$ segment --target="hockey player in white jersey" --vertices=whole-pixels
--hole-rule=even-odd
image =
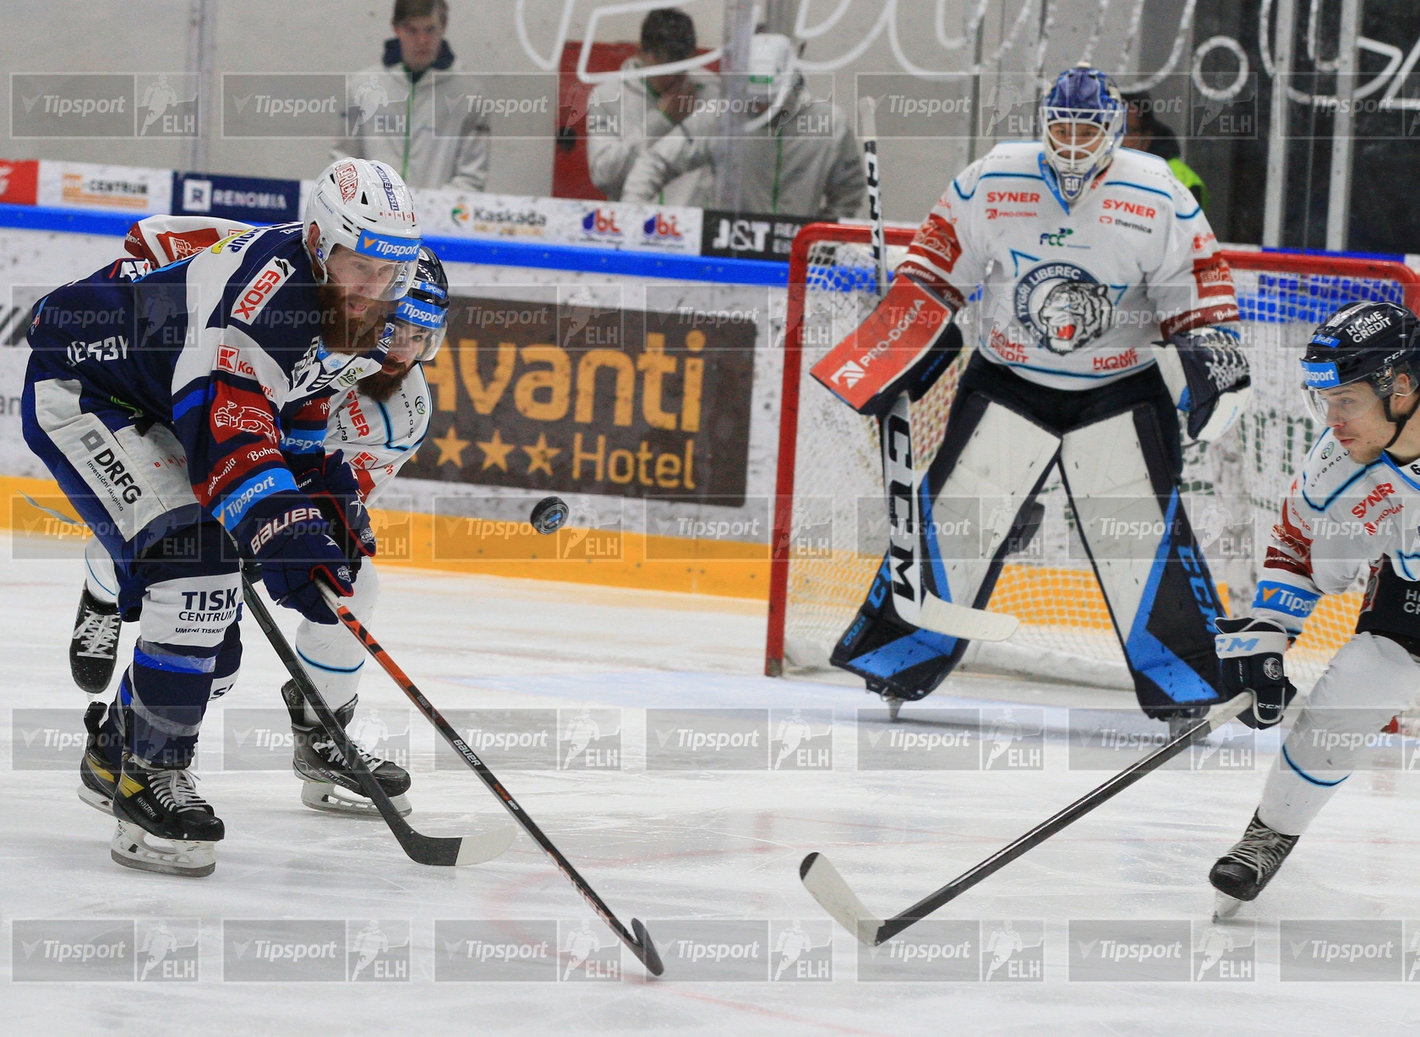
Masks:
[[[883,414],[902,391],[917,399],[944,371],[962,345],[952,317],[978,289],[979,340],[959,383],[941,448],[931,463],[920,495],[922,579],[928,589],[949,602],[984,608],[1008,552],[1028,542],[1042,514],[1035,497],[1052,467],[1058,467],[1145,713],[1161,719],[1197,715],[1218,698],[1212,636],[1219,599],[1180,502],[1181,423],[1193,439],[1212,440],[1226,430],[1243,406],[1251,384],[1234,325],[1238,316],[1231,275],[1199,205],[1157,157],[1119,147],[1126,110],[1110,78],[1083,64],[1060,75],[1040,108],[1043,142],[1002,142],[954,179],[923,222],[884,299],[865,322],[813,368],[814,377],[861,413]],[[861,676],[893,705],[929,694],[960,660],[966,641],[916,627],[899,616],[893,606],[893,572],[886,557],[857,616],[838,641],[831,661]]]
[[[434,357],[443,341],[448,309],[447,279],[437,255],[424,246],[408,293],[397,302],[385,328],[382,367],[332,399],[327,427],[325,473],[368,508],[422,441],[428,426],[428,389],[420,364]],[[102,694],[113,675],[118,637],[117,583],[111,558],[96,538],[85,547],[86,578],[70,649],[71,672],[77,684],[90,694]],[[303,781],[302,800],[313,808],[348,813],[373,812],[336,747],[307,708],[293,681],[281,688],[293,724],[293,770]],[[295,646],[341,726],[350,727],[365,650],[341,626],[305,621],[299,627]],[[124,243],[131,256],[159,267],[215,240],[251,229],[244,224],[193,217],[157,216],[136,223]],[[102,730],[104,704],[94,702],[87,711],[88,744],[80,769],[80,799],[106,811],[112,799],[115,767]],[[408,771],[362,750],[362,758],[401,813],[407,814]],[[348,605],[363,621],[370,621],[379,590],[376,569],[365,560]],[[113,627],[97,645],[92,631]]]
[[[1314,419],[1324,427],[1283,502],[1249,615],[1218,621],[1217,651],[1226,692],[1253,691],[1257,704],[1241,717],[1254,728],[1278,724],[1295,691],[1285,674],[1284,654],[1323,595],[1346,592],[1362,574],[1369,577],[1354,636],[1336,652],[1291,728],[1243,838],[1211,868],[1210,881],[1219,892],[1219,915],[1225,917],[1262,892],[1317,814],[1348,777],[1360,754],[1392,717],[1410,704],[1420,683],[1420,575],[1420,421],[1414,421],[1420,387],[1420,321],[1408,309],[1389,303],[1356,303],[1341,310],[1317,328],[1303,357],[1306,396]]]

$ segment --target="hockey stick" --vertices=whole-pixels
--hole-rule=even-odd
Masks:
[[[1054,835],[1186,749],[1190,744],[1212,732],[1253,704],[1253,695],[1242,694],[1216,706],[1211,712],[1169,742],[1116,775],[975,866],[897,915],[884,919],[873,915],[826,857],[816,852],[808,854],[800,865],[800,878],[809,892],[830,915],[867,947],[879,946]]]
[[[243,596],[246,605],[297,685],[306,703],[317,716],[325,732],[333,741],[360,785],[362,791],[373,803],[409,857],[417,863],[434,866],[461,866],[482,863],[500,856],[511,845],[516,833],[509,825],[488,832],[459,837],[439,837],[422,834],[407,823],[372,773],[314,684],[301,661],[256,592],[249,578],[243,574]]]
[[[920,545],[922,472],[916,467],[909,393],[899,393],[879,424],[884,484],[888,511],[890,568],[893,606],[899,617],[913,626],[968,640],[1002,641],[1012,637],[1020,623],[1013,615],[989,612],[946,601],[927,589]],[[888,274],[875,125],[875,98],[865,96],[859,106],[877,293],[879,300],[887,293]]]
[[[319,587],[324,600],[341,622],[381,666],[443,738],[461,757],[502,804],[517,823],[548,855],[603,921],[643,964],[650,973],[658,976],[663,973],[663,964],[646,928],[638,919],[632,918],[630,932],[510,794],[498,779],[388,654],[327,584],[320,582]]]

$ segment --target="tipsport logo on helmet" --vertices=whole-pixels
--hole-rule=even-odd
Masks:
[[[1340,385],[1339,373],[1335,364],[1328,362],[1304,362],[1303,366],[1305,374],[1305,387],[1314,389],[1333,387]]]
[[[420,239],[400,238],[378,234],[368,231],[362,231],[357,242],[355,252],[374,258],[404,262],[417,260],[421,243]]]

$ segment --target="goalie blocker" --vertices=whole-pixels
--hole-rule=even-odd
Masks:
[[[962,340],[959,328],[951,322],[956,309],[910,277],[900,274],[866,320],[811,368],[812,376],[857,412],[880,417],[887,412],[898,395],[906,391],[914,401],[931,386],[961,350]]]
[[[986,606],[1007,556],[1027,548],[1044,511],[1035,499],[1052,467],[1058,465],[1088,555],[1104,596],[1143,710],[1155,718],[1195,712],[1219,700],[1213,622],[1221,613],[1212,581],[1175,487],[1181,467],[1177,411],[1159,375],[1150,368],[1086,394],[1048,393],[977,354],[964,371],[948,433],[931,464],[921,494],[921,543],[927,587],[946,601],[977,608]],[[832,663],[865,678],[870,689],[907,701],[919,700],[936,688],[962,658],[967,640],[915,628],[901,619],[893,607],[886,557],[862,607],[833,650]]]

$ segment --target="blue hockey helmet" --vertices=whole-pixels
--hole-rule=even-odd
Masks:
[[[449,305],[448,281],[441,260],[426,244],[421,246],[415,274],[408,291],[397,303],[386,328],[386,349],[398,359],[421,362],[433,359],[445,337]]]
[[[1096,174],[1108,166],[1125,132],[1128,113],[1120,92],[1108,75],[1083,62],[1060,74],[1041,106],[1041,124],[1046,162],[1055,175],[1059,193],[1067,205],[1077,201]]]

